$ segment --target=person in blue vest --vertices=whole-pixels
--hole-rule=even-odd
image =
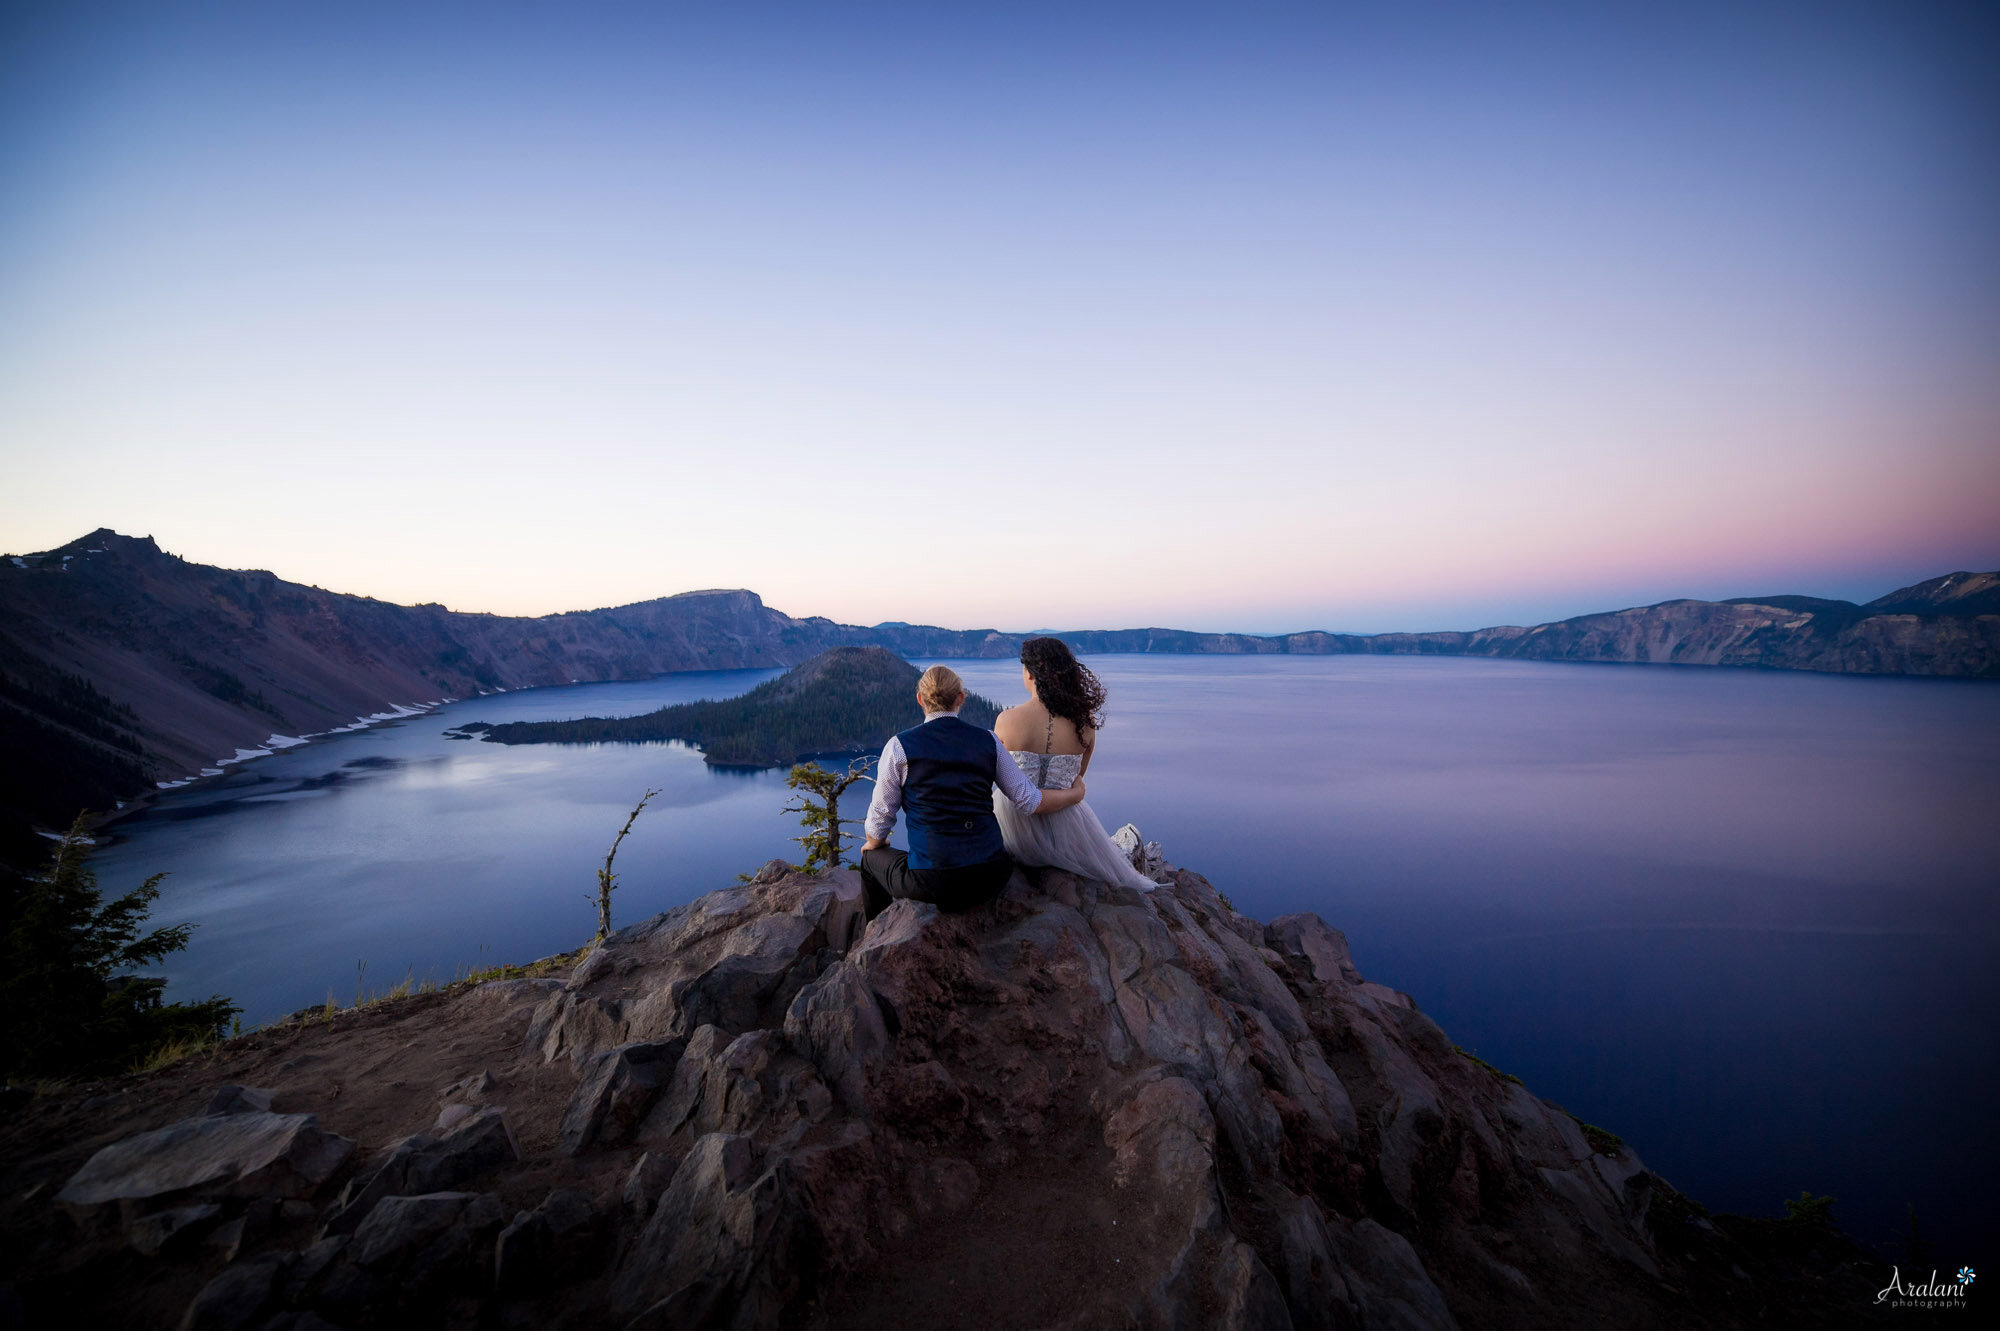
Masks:
[[[966,694],[960,677],[947,666],[932,666],[921,676],[916,694],[925,722],[889,739],[876,770],[875,789],[866,820],[861,865],[870,919],[898,898],[931,902],[946,910],[965,909],[991,899],[1005,886],[1014,865],[993,812],[993,788],[997,785],[1023,814],[1047,813],[1072,806],[1085,798],[1082,781],[1067,789],[1039,790],[1007,753],[997,736],[956,716]],[[886,844],[900,810],[907,821],[908,853]]]

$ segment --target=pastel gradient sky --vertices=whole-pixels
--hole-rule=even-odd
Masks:
[[[106,524],[193,558],[395,600],[522,614],[614,604],[698,587],[747,586],[790,613],[956,625],[1382,630],[1523,622],[1668,598],[1791,591],[1865,599],[1938,572],[2000,567],[2000,15],[1988,3],[1158,4],[62,4],[0,5],[0,547],[41,550]]]

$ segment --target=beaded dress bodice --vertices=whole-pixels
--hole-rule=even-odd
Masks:
[[[1085,877],[1147,893],[1156,885],[1134,867],[1122,848],[1112,841],[1088,804],[1079,801],[1051,814],[1023,814],[1004,793],[996,792],[993,806],[1009,853],[1024,866],[1054,866]],[[1088,755],[1053,753],[1053,721],[1051,717],[1041,752],[1009,750],[1009,756],[1040,791],[1075,789]]]
[[[1016,763],[1035,783],[1039,789],[1068,789],[1074,784],[1079,774],[1084,755],[1062,754],[1043,754],[1010,750],[1010,755]]]
[[[1051,754],[1054,719],[1053,715],[1049,717],[1043,752],[1037,753],[1009,750],[1010,755],[1016,763],[1035,783],[1038,789],[1067,789],[1073,786],[1079,775],[1085,754]]]

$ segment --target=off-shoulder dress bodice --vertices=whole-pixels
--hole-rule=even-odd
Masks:
[[[1063,868],[1083,876],[1148,892],[1155,884],[1135,869],[1128,858],[1109,838],[1095,814],[1083,802],[1049,813],[1023,814],[1003,793],[995,792],[994,811],[1009,852],[1022,864]],[[1010,757],[1040,790],[1060,790],[1074,788],[1084,762],[1084,754],[1049,754],[1010,750]]]
[[[1068,754],[1042,754],[1010,750],[1010,755],[1021,770],[1033,780],[1039,789],[1067,789],[1074,785],[1080,773],[1084,755]]]

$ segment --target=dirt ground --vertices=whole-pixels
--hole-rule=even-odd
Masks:
[[[598,1192],[609,1166],[630,1163],[596,1156],[585,1165],[556,1151],[556,1130],[575,1079],[566,1061],[548,1065],[521,1055],[536,992],[523,985],[464,989],[384,1001],[308,1023],[287,1023],[244,1036],[154,1072],[51,1090],[0,1118],[0,1280],[12,1286],[29,1325],[175,1325],[193,1294],[225,1265],[220,1251],[205,1261],[160,1262],[123,1248],[116,1236],[85,1233],[53,1200],[70,1176],[101,1147],[198,1113],[217,1086],[233,1083],[272,1090],[277,1112],[317,1114],[321,1127],[356,1140],[358,1160],[433,1124],[443,1088],[485,1070],[498,1084],[485,1101],[507,1107],[524,1162],[479,1185],[498,1192],[509,1210],[534,1208],[554,1186]],[[304,1245],[319,1222],[316,1214],[282,1223],[253,1249]]]

